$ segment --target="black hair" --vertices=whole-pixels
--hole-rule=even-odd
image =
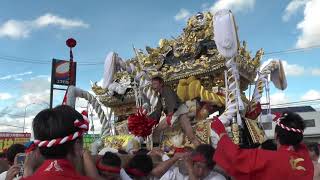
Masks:
[[[12,145],[7,149],[6,154],[7,161],[12,164],[14,163],[14,159],[17,154],[20,153],[24,153],[26,148],[24,145],[20,144],[14,144]]]
[[[206,160],[206,164],[209,169],[213,169],[215,165],[215,162],[213,161],[213,157],[215,150],[211,145],[207,144],[202,144],[198,146],[197,146],[195,150],[195,153],[198,153],[204,156]]]
[[[273,151],[277,150],[277,146],[275,142],[273,141],[275,140],[269,139],[267,140],[261,144],[261,149],[269,150],[273,150]]]
[[[82,115],[73,108],[69,106],[65,105],[61,105],[51,109],[47,109],[43,110],[36,115],[32,123],[34,134],[35,139],[43,141],[44,140],[49,140],[58,138],[62,138],[72,134],[79,130],[79,128],[74,126],[74,121],[77,119],[81,121],[83,119]],[[40,152],[44,157],[46,159],[54,159],[65,158],[68,153],[74,153],[74,144],[76,140],[66,142],[60,145],[49,147],[51,148],[44,147],[40,147]],[[80,141],[82,144],[82,138],[78,138]]]
[[[5,158],[6,156],[7,155],[3,152],[0,153],[0,158]]]
[[[152,81],[158,81],[163,84],[164,83],[164,79],[162,77],[158,76],[155,77],[154,78],[153,76]]]
[[[152,171],[153,167],[153,163],[151,157],[149,155],[143,154],[137,154],[133,156],[129,161],[127,168],[133,168],[138,170],[146,174],[148,174]],[[126,172],[131,176],[135,176],[132,174],[129,173],[131,172]]]
[[[118,151],[119,154],[127,154],[129,153],[124,150],[120,149]]]
[[[301,133],[290,131],[287,130],[277,125],[276,124],[275,133],[277,133],[277,136],[281,145],[291,145],[295,146],[299,144],[303,139],[303,134]],[[298,129],[303,131],[305,128],[305,124],[301,116],[296,113],[287,111],[288,112],[284,112],[282,117],[280,119],[280,123],[289,128],[293,128]]]
[[[307,146],[309,151],[314,152],[318,157],[319,155],[319,147],[317,143],[308,143]]]
[[[144,148],[140,148],[139,150],[134,153],[136,154],[140,154],[147,155],[149,152],[150,151]]]
[[[121,167],[121,161],[120,157],[116,154],[111,152],[106,152],[102,158],[101,162],[102,164],[114,167]]]

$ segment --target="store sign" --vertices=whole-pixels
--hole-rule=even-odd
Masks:
[[[83,137],[83,143],[84,149],[85,149],[89,150],[91,146],[91,145],[96,139],[100,138],[100,135],[98,134],[85,134]]]
[[[25,144],[25,143],[30,141],[31,134],[29,133],[16,133],[4,132],[0,132],[0,153],[1,153],[7,150],[11,145],[16,144]]]
[[[53,84],[61,85],[65,85],[67,86],[71,85],[75,85],[76,79],[76,62],[73,62],[72,69],[72,82],[70,85],[70,75],[69,71],[70,67],[70,63],[69,61],[53,59],[52,68],[53,72],[52,73]]]

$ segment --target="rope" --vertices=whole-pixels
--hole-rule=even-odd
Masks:
[[[79,128],[80,130],[75,132],[75,133],[69,135],[62,138],[58,138],[54,139],[41,141],[42,140],[34,140],[34,144],[38,146],[39,147],[45,147],[49,148],[53,146],[64,144],[66,142],[71,141],[80,137],[85,133],[88,131],[89,127],[89,121],[87,117],[88,116],[82,115],[83,117],[83,121],[79,121],[77,118],[74,122],[74,126]]]

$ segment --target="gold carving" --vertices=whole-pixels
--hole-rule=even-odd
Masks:
[[[179,123],[176,123],[173,128],[169,128],[164,131],[163,138],[161,145],[162,148],[168,148],[172,150],[173,147],[177,147],[178,146],[179,148],[184,147],[193,147],[193,145],[183,132],[181,127]],[[207,143],[207,145],[210,141],[210,122],[212,121],[203,120],[198,122],[193,126],[193,127],[195,134],[202,143]]]
[[[139,149],[140,145],[138,141],[134,139],[135,138],[131,135],[117,135],[115,136],[108,136],[104,138],[104,147],[108,147],[110,148],[126,150],[128,146],[132,146],[134,150],[135,149]]]
[[[260,143],[260,144],[264,142],[266,139],[265,133],[262,128],[261,129],[258,125],[258,121],[257,120],[253,120],[251,119],[245,118],[245,122],[247,126],[249,132],[252,140],[254,144],[255,143]]]
[[[235,144],[239,144],[240,142],[240,140],[239,127],[237,123],[232,123],[231,127],[232,135],[232,139]]]

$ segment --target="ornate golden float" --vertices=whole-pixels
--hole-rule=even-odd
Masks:
[[[225,97],[224,93],[225,83],[225,70],[227,69],[225,63],[225,58],[218,53],[214,39],[213,15],[208,12],[204,13],[199,13],[188,20],[186,26],[180,36],[170,39],[160,39],[158,47],[152,48],[147,46],[145,51],[133,48],[136,56],[125,61],[126,66],[132,66],[136,67],[131,72],[125,71],[116,71],[113,76],[114,82],[133,82],[133,80],[142,69],[147,69],[146,73],[151,77],[160,74],[164,79],[166,84],[175,90],[182,101],[189,103],[195,102],[193,108],[190,108],[190,112],[194,112],[196,115],[193,122],[197,136],[205,143],[210,143],[210,132],[208,115],[216,111],[223,111],[225,103]],[[117,118],[115,129],[116,134],[129,134],[126,124],[127,117],[136,112],[136,98],[134,88],[128,88],[123,95],[115,94],[110,95],[107,90],[94,83],[92,89],[101,103],[112,110]],[[236,64],[239,71],[241,98],[248,109],[257,102],[247,100],[245,93],[249,85],[254,84],[257,73],[260,67],[260,63],[263,53],[263,49],[261,49],[252,57],[248,51],[246,42],[242,41],[235,59]],[[247,127],[249,130],[253,143],[261,143],[264,139],[263,132],[259,126],[256,119],[250,120],[243,121],[250,121]],[[170,137],[181,133],[181,128],[175,127],[166,131],[160,144],[169,146],[172,145]],[[184,144],[189,144],[188,140],[184,139]]]

